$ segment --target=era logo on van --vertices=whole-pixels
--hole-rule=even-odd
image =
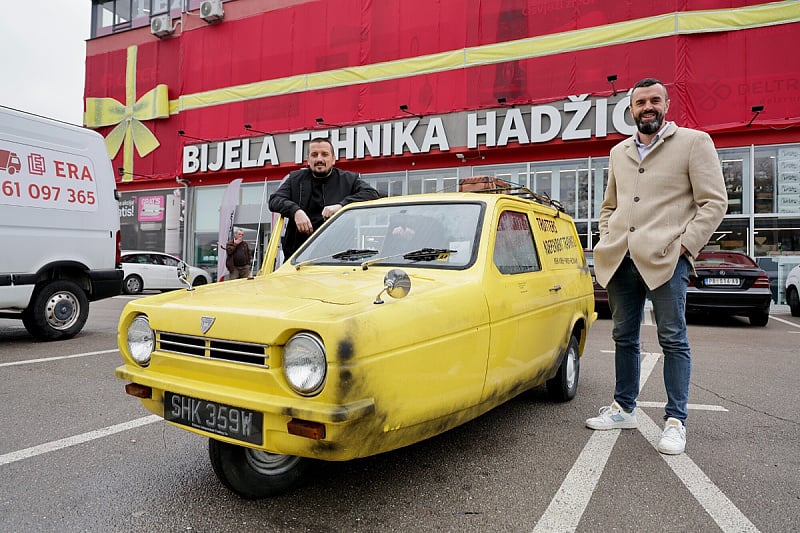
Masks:
[[[69,179],[94,181],[88,166],[83,165],[81,169],[77,164],[55,160],[54,159],[55,172],[56,176],[62,178]]]
[[[45,158],[40,154],[36,153],[32,153],[28,155],[28,169],[30,174],[35,175],[44,175],[46,171]]]

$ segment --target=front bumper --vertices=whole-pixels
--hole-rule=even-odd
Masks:
[[[200,435],[236,444],[259,448],[269,452],[328,460],[346,460],[375,453],[364,449],[364,427],[369,426],[375,412],[375,402],[371,397],[340,404],[323,402],[316,398],[295,398],[227,385],[212,384],[208,382],[161,373],[129,364],[118,367],[115,372],[117,377],[126,381],[152,388],[152,396],[148,399],[140,399],[145,407],[152,413],[164,418],[164,391],[263,413],[263,445],[255,446],[200,429],[177,424],[173,425]],[[326,427],[326,438],[319,441],[290,434],[286,425],[293,420],[319,423]]]

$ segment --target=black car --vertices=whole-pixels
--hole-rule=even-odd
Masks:
[[[701,312],[730,315],[747,316],[752,326],[767,326],[772,298],[768,274],[753,259],[743,252],[723,250],[704,250],[699,253],[695,261],[695,272],[690,274],[687,296],[687,314]]]
[[[594,267],[593,250],[584,250],[584,254],[590,269],[594,289],[595,309],[599,316],[603,316],[610,317],[610,308],[607,290],[597,283],[594,271]]]

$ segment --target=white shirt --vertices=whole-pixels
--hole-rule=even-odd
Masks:
[[[649,144],[645,145],[640,141],[639,136],[639,132],[637,131],[633,134],[633,139],[636,144],[640,156],[640,160],[643,160],[649,152],[655,145],[666,130],[670,124],[670,122],[665,122],[665,123]]]

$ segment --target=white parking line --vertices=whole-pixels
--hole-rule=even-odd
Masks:
[[[134,428],[156,422],[162,420],[161,416],[154,415],[150,415],[138,419],[77,435],[31,447],[2,455],[0,455],[0,466],[50,452],[80,444]]]
[[[728,410],[721,406],[716,405],[698,404],[693,404],[689,403],[686,407],[690,410],[698,410],[711,411],[728,412]],[[637,407],[662,408],[665,406],[665,402],[653,402],[637,401]]]
[[[118,352],[118,349],[113,349],[107,350],[81,353],[63,356],[58,356],[52,357],[18,361],[2,363],[0,363],[0,367],[16,366],[44,362],[48,362],[67,359],[83,357],[102,354]]]
[[[659,453],[672,470],[723,532],[755,532],[759,531],[756,527],[724,494],[686,454],[669,456]],[[639,430],[656,450],[661,434],[661,428],[647,415],[640,410],[636,415],[639,422]]]
[[[557,531],[575,531],[609,458],[621,430],[594,431],[592,435],[541,518],[533,529],[534,533]],[[640,388],[641,390],[659,358],[659,354],[643,353],[645,358],[641,365],[640,378]]]
[[[587,443],[546,510],[534,528],[533,532],[566,531],[575,531],[589,502],[619,435],[622,430],[594,431]],[[686,454],[667,456],[659,453],[681,481],[723,532],[759,531],[753,523],[743,514]],[[656,450],[661,433],[659,426],[640,409],[637,413],[638,429]],[[645,357],[640,372],[640,389],[642,389],[661,354],[643,353]],[[659,407],[665,404],[658,402],[636,402],[641,407]],[[711,410],[726,410],[717,406],[695,405],[695,407]]]
[[[797,324],[793,322],[783,319],[777,317],[773,315],[770,315],[770,319],[773,320],[783,323],[796,328],[800,328],[800,324]]]

